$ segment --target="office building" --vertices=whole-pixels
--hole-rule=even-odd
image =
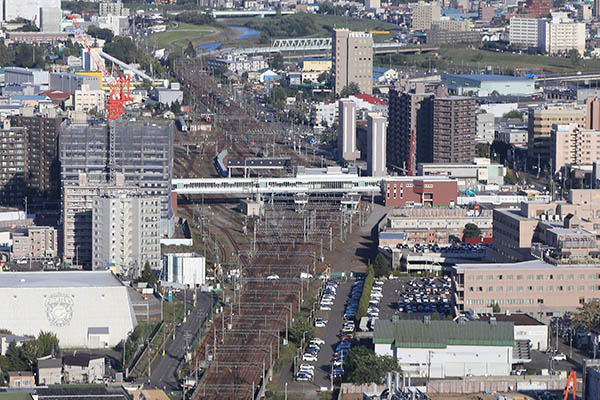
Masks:
[[[417,175],[422,176],[445,176],[457,181],[459,190],[463,191],[468,188],[472,189],[480,185],[503,185],[506,172],[506,168],[501,164],[493,163],[487,158],[479,158],[475,157],[473,162],[461,164],[457,163],[422,163],[418,164]]]
[[[431,378],[452,378],[472,376],[506,376],[510,374],[513,360],[514,326],[512,322],[452,321],[440,321],[430,320],[427,316],[422,320],[377,320],[373,335],[374,351],[377,356],[390,356],[396,358],[404,374],[408,374],[412,377]]]
[[[97,90],[101,89],[101,77],[82,75],[70,73],[50,73],[49,82],[50,89],[64,92],[72,94],[77,90],[81,90],[83,86],[87,86],[91,90]]]
[[[493,114],[484,112],[479,112],[477,115],[477,126],[476,143],[485,143],[490,144],[494,141],[495,135],[495,118]]]
[[[555,125],[552,130],[551,137],[551,149],[553,172],[557,173],[567,166],[574,166],[591,165],[596,161],[600,159],[600,130],[592,130],[579,128],[576,124],[571,124],[567,125]]]
[[[3,22],[7,22],[12,21],[18,18],[22,18],[39,24],[40,16],[40,8],[50,8],[61,9],[61,0],[1,0],[1,4],[0,10]]]
[[[39,12],[40,14],[40,32],[49,32],[53,33],[62,32],[62,11],[60,8],[48,7],[41,7]]]
[[[131,278],[139,278],[147,262],[153,270],[159,269],[161,264],[160,233],[160,200],[155,197],[138,196],[125,193],[120,194],[112,193],[94,197],[92,213],[93,222],[92,231],[92,269],[101,270],[113,265],[118,273]]]
[[[426,162],[432,162],[433,120],[433,92],[426,92],[424,85],[418,84],[412,89],[406,89],[398,85],[390,89],[388,108],[387,150],[387,162],[392,168],[416,171],[417,163]],[[411,144],[411,139],[414,140],[414,152],[410,152]]]
[[[449,19],[440,19],[442,20],[432,22],[431,29],[436,29],[441,31],[456,32],[465,32],[471,30],[471,21],[466,19],[461,20]]]
[[[33,69],[18,67],[7,67],[4,71],[6,85],[21,84],[27,83],[35,85],[45,85],[49,83],[49,72],[41,69]]]
[[[129,16],[129,9],[124,7],[121,0],[110,0],[108,1],[103,1],[99,3],[99,16],[104,17],[109,15],[120,16]]]
[[[475,99],[468,97],[449,96],[451,97],[441,97],[433,99],[433,163],[471,163],[475,156],[475,138],[477,127],[477,113],[478,107]]]
[[[585,129],[600,130],[600,98],[596,97],[589,97],[585,99],[584,103],[586,106],[586,114]]]
[[[366,9],[371,10],[376,10],[381,7],[381,1],[379,0],[366,0]]]
[[[104,114],[104,110],[106,109],[106,92],[100,89],[90,89],[88,85],[82,85],[81,89],[74,90],[74,107],[75,111],[88,112],[93,110],[98,114]]]
[[[427,3],[420,1],[412,7],[412,29],[415,30],[423,31],[431,29],[433,23],[439,21],[440,22],[441,8],[437,2]]]
[[[458,189],[456,180],[450,179],[446,177],[440,177],[432,176],[428,177],[410,176],[388,177],[384,182],[384,203],[386,207],[396,207],[413,206],[417,204],[434,207],[454,207],[457,203],[457,197]]]
[[[28,150],[28,137],[26,129],[22,128],[12,128],[8,127],[0,130],[0,202],[4,205],[15,205],[22,206],[24,198],[27,194],[27,186],[26,181],[29,171],[29,167],[27,154]]]
[[[567,265],[555,265],[539,260],[524,261],[526,262],[482,264],[459,264],[452,268],[456,287],[457,308],[461,311],[471,310],[484,313],[496,303],[505,311],[527,313],[541,320],[546,320],[555,315],[561,315],[566,312],[575,312],[583,303],[597,299],[600,293],[600,266],[571,264]]]
[[[428,30],[426,34],[426,43],[433,45],[440,45],[458,43],[477,43],[481,42],[481,34],[477,31],[459,31],[441,30],[435,25],[432,29]]]
[[[544,105],[536,107],[530,107],[528,114],[528,156],[540,161],[541,166],[550,164],[551,154],[551,133],[553,125],[566,125],[574,123],[579,127],[584,128],[586,119],[586,107],[572,103],[568,104]]]
[[[528,47],[538,48],[540,43],[539,37],[542,30],[542,26],[546,21],[541,19],[526,17],[511,17],[510,22],[509,41],[511,45],[518,45]]]
[[[357,84],[361,93],[371,94],[373,83],[373,38],[371,33],[363,32],[355,32],[345,29],[333,29],[332,50],[334,81],[334,90],[337,95],[346,87],[353,83]]]
[[[180,284],[189,287],[196,287],[205,283],[206,271],[205,259],[206,258],[194,253],[168,253],[163,255],[163,275],[169,283],[170,282]]]
[[[500,96],[508,96],[523,95],[528,96],[536,93],[535,84],[535,80],[520,77],[516,77],[505,75],[483,74],[442,74],[442,83],[446,86],[449,93],[456,95],[466,95],[471,96],[475,94],[484,95],[490,95],[495,92]]]
[[[386,137],[387,119],[383,116],[379,114],[369,113],[367,116],[367,122],[368,126],[367,131],[367,174],[370,176],[382,177],[387,175],[386,160]]]
[[[594,0],[593,5],[593,16],[597,18],[600,17],[600,0]]]
[[[480,21],[487,22],[491,22],[495,15],[495,7],[486,4],[482,2],[479,3],[478,12],[478,18]]]
[[[349,99],[341,99],[338,103],[339,110],[338,115],[339,122],[338,125],[338,136],[337,140],[338,144],[338,157],[340,160],[355,161],[360,157],[360,153],[357,149],[356,138],[356,103]]]
[[[108,183],[114,185],[116,173],[122,174],[124,179],[122,185],[139,187],[143,194],[159,197],[161,204],[161,234],[171,236],[173,227],[173,213],[171,197],[171,184],[173,160],[173,138],[174,124],[142,121],[119,121],[113,125],[111,133],[107,124],[101,123],[82,124],[78,123],[69,124],[65,123],[61,126],[60,143],[61,179],[63,187],[78,183],[82,174],[86,174],[87,185]],[[111,137],[115,140],[114,144],[110,143]]]
[[[25,178],[29,198],[41,198],[49,200],[58,200],[60,193],[60,169],[58,157],[58,139],[60,128],[63,118],[54,116],[52,112],[40,114],[27,116],[22,115],[10,116],[9,119],[11,126],[24,128],[27,133],[27,141],[28,145],[26,154],[28,166],[27,174]]]
[[[525,7],[525,12],[529,15],[533,17],[540,17],[549,16],[551,8],[550,0],[527,0]]]
[[[38,261],[45,260],[52,260],[58,256],[58,237],[56,228],[45,226],[30,226],[32,227],[21,228],[14,231],[11,234],[13,244],[11,254],[11,260],[34,260]]]
[[[594,232],[600,220],[600,189],[571,189],[568,200],[551,202],[537,201],[522,202],[519,209],[510,209],[498,208],[494,209],[493,222],[493,233],[494,243],[485,256],[492,262],[515,262],[531,260],[537,257],[554,264],[575,263],[583,264],[597,263],[597,258],[600,254]]]

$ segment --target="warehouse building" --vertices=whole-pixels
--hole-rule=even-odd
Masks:
[[[109,271],[86,272],[69,271],[67,272],[4,272],[0,281],[0,317],[2,328],[7,329],[17,335],[37,335],[41,330],[56,333],[62,348],[96,348],[102,341],[102,347],[113,347],[126,338],[128,333],[136,327],[137,323],[126,287]],[[97,336],[99,331],[105,332],[100,340]]]
[[[484,74],[480,75],[458,74],[444,74],[442,78],[442,83],[448,87],[449,93],[461,96],[471,94],[490,95],[494,92],[501,96],[518,95],[530,95],[535,93],[535,81],[531,79],[502,75]]]
[[[373,342],[377,356],[392,356],[396,358],[404,374],[409,374],[413,377],[440,378],[475,376],[508,376],[511,372],[514,335],[512,322],[450,321],[431,321],[426,317],[423,321],[417,320],[378,320],[374,331]]]

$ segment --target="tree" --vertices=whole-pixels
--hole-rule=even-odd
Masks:
[[[360,88],[357,83],[354,82],[350,82],[350,84],[344,87],[340,93],[340,97],[344,98],[349,96],[352,95],[360,94],[361,92]]]
[[[522,119],[523,117],[523,112],[516,110],[512,110],[508,112],[503,114],[502,118],[513,119]]]
[[[581,55],[577,49],[571,49],[568,53],[568,57],[573,65],[576,66],[577,66],[580,64],[581,60]]]
[[[476,156],[478,157],[482,157],[489,158],[490,156],[490,145],[486,143],[477,143],[476,146]]]
[[[374,273],[376,277],[380,277],[389,275],[390,268],[388,262],[386,258],[383,254],[379,253],[378,253],[373,263],[373,267]]]
[[[345,361],[345,380],[354,384],[377,383],[389,372],[400,371],[397,359],[390,356],[377,356],[374,351],[364,346],[357,346],[350,349]]]
[[[500,313],[501,311],[501,309],[498,303],[494,303],[492,307],[493,312],[496,313]]]
[[[149,285],[154,286],[158,281],[158,279],[152,270],[150,265],[148,261],[144,264],[144,268],[142,274],[142,281],[147,282]]]
[[[11,371],[26,370],[28,366],[26,362],[21,358],[20,350],[17,346],[15,341],[12,341],[9,345],[6,354],[8,361],[8,369]]]
[[[464,228],[463,233],[463,240],[469,238],[479,238],[481,235],[481,231],[479,227],[475,224],[471,223],[467,223]]]
[[[54,355],[60,353],[59,340],[55,334],[51,332],[40,331],[37,339],[36,339],[38,358],[50,355]]]
[[[300,347],[301,342],[303,338],[308,342],[314,335],[314,327],[303,317],[298,317],[294,321],[289,328],[289,337],[290,341]]]
[[[174,114],[178,114],[181,113],[181,105],[178,100],[175,100],[175,101],[171,103],[170,109]]]
[[[273,58],[271,61],[270,67],[275,70],[282,70],[284,67],[284,59],[282,54],[281,53],[277,53]]]
[[[191,41],[188,41],[188,44],[185,50],[184,51],[184,55],[185,55],[190,58],[195,58],[197,55],[197,53]]]
[[[91,36],[98,39],[105,40],[106,42],[110,42],[112,41],[114,37],[114,33],[109,29],[97,27],[93,25],[88,27],[87,33]]]
[[[595,299],[581,305],[577,310],[572,319],[575,326],[584,328],[588,330],[596,329],[600,327],[600,300]]]
[[[35,45],[31,45],[24,43],[20,43],[15,49],[15,60],[14,62],[15,66],[23,67],[28,68],[43,68],[45,65],[45,57],[43,48],[39,46]]]

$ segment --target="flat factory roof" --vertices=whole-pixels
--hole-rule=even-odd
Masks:
[[[53,272],[6,272],[0,273],[0,288],[48,288],[71,287],[95,287],[122,286],[121,282],[109,271],[57,271]]]

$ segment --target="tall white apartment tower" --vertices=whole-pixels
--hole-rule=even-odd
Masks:
[[[369,176],[382,177],[387,175],[386,162],[386,142],[387,120],[382,114],[370,113],[367,116],[368,129],[367,138],[367,172]]]
[[[360,153],[357,149],[356,140],[356,104],[351,99],[340,99],[338,103],[339,110],[338,115],[338,158],[350,161],[355,161],[360,157]]]

